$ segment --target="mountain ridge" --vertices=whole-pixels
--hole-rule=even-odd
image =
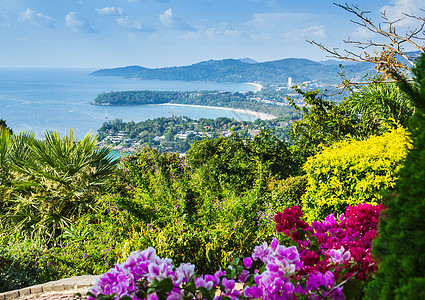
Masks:
[[[98,76],[114,76],[143,79],[194,81],[233,82],[237,83],[252,82],[257,82],[265,85],[286,83],[291,76],[294,83],[301,83],[307,81],[317,80],[326,83],[332,83],[340,82],[341,78],[338,75],[344,70],[346,77],[358,77],[364,74],[373,72],[373,64],[365,63],[339,63],[319,62],[303,58],[287,58],[279,60],[252,63],[255,61],[248,58],[242,59],[233,59],[211,60],[198,62],[190,65],[158,68],[151,69],[139,66],[131,66],[108,69],[101,69],[93,72],[89,75]],[[339,67],[343,65],[343,70]]]

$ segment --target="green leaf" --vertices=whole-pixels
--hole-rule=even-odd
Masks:
[[[199,287],[198,289],[202,294],[203,299],[210,300],[214,299],[212,298],[214,297],[211,297],[210,291],[209,291],[204,287]],[[214,293],[216,292],[213,289]]]
[[[343,287],[343,292],[346,297],[346,299],[350,300],[351,299],[356,299],[362,294],[364,290],[364,286],[360,280],[352,279],[345,283]]]
[[[168,293],[172,291],[173,287],[173,282],[171,278],[165,278],[156,285],[156,289],[161,292]]]

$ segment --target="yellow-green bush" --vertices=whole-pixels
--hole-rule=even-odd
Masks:
[[[380,189],[393,189],[396,179],[395,173],[400,167],[411,145],[408,133],[403,127],[398,126],[379,136],[372,136],[366,140],[358,141],[349,138],[325,148],[317,154],[309,158],[303,167],[308,179],[307,190],[302,199],[304,211],[309,221],[319,220],[331,213],[341,214],[348,205],[356,205],[360,203],[368,203],[375,204],[381,202]]]

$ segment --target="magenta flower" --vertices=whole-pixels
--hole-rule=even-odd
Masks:
[[[253,261],[251,257],[246,257],[245,259],[244,257],[243,263],[244,267],[248,269],[251,268]]]
[[[248,299],[261,298],[263,294],[263,290],[259,287],[255,286],[249,287],[250,286],[246,286],[244,290],[244,293],[245,297],[250,298]]]

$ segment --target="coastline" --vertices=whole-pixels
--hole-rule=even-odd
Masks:
[[[210,106],[194,105],[184,104],[166,103],[163,103],[159,104],[154,104],[157,105],[180,106],[193,107],[204,108],[208,108],[233,111],[237,113],[241,113],[253,116],[258,118],[262,120],[271,120],[277,118],[276,116],[270,114],[259,112],[252,111],[244,109],[239,109],[223,107]]]
[[[263,88],[263,86],[261,84],[257,83],[248,82],[244,84],[247,84],[256,86],[256,91],[255,89],[254,93],[261,91]]]

